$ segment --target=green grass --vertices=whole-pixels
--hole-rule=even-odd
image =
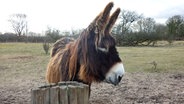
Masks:
[[[38,79],[38,77],[40,77],[44,78],[47,64],[49,60],[49,55],[46,55],[44,51],[41,43],[0,43],[0,81],[7,82],[13,78],[20,79]]]
[[[166,44],[164,47],[164,45],[155,47],[119,47],[118,49],[124,64],[126,71],[131,72],[136,72],[140,71],[153,72],[157,71],[158,72],[171,72],[180,71],[184,71],[184,42],[176,42],[170,46]],[[155,71],[154,68],[153,62],[156,62],[157,66]]]
[[[24,54],[29,55],[27,54],[36,56],[39,55],[44,54],[44,50],[42,48],[42,44],[36,43],[0,43],[0,55],[7,55],[5,54],[10,55],[26,55]]]
[[[20,79],[27,79],[25,78],[32,79],[36,79],[40,77],[44,78],[47,64],[49,60],[50,56],[45,54],[41,43],[0,43],[0,81],[3,82],[10,80],[13,78]],[[156,71],[159,72],[167,72],[184,71],[184,42],[174,42],[171,46],[167,45],[164,45],[164,42],[160,42],[161,45],[156,47],[118,47],[118,50],[123,61],[125,68],[127,72],[154,72],[153,68],[153,64],[151,64],[154,60],[157,64],[157,68]]]

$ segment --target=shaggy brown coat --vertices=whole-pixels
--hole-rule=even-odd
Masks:
[[[63,42],[67,39],[62,39],[56,42],[54,46],[51,54],[51,58],[48,64],[46,75],[46,79],[47,79],[49,83],[56,83],[60,81],[77,81],[85,83],[90,85],[93,82],[99,82],[104,80],[106,74],[109,70],[114,64],[114,63],[121,62],[121,60],[115,47],[115,42],[114,38],[110,35],[111,30],[114,24],[115,23],[120,12],[120,8],[116,9],[116,10],[110,17],[110,12],[113,6],[113,2],[110,2],[105,8],[94,20],[81,34],[77,40],[70,42],[69,41],[65,42]]]

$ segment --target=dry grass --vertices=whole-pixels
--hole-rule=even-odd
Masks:
[[[174,44],[170,45],[170,46],[164,43],[166,42],[161,42],[157,44],[160,44],[156,47],[119,47],[118,49],[123,60],[126,70],[130,72],[142,71],[155,72],[153,71],[161,72],[165,72],[184,71],[184,42],[182,41],[179,42],[174,42]],[[157,65],[156,69],[154,71],[154,67],[153,63],[154,61]]]
[[[3,83],[5,83],[13,79],[19,80],[24,79],[39,79],[37,78],[41,76],[43,80],[44,78],[45,72],[47,63],[49,59],[49,55],[45,55],[42,45],[43,44],[29,43],[0,43],[0,81]]]
[[[174,42],[174,44],[170,46],[166,44],[164,43],[166,42],[158,42],[159,46],[155,47],[119,47],[118,50],[123,61],[126,71],[130,72],[143,71],[155,71],[154,68],[153,62],[156,62],[157,65],[156,70],[157,71],[180,71],[184,70],[184,43],[183,41],[181,42]],[[37,78],[37,76],[41,76],[44,78],[46,67],[49,60],[49,55],[45,55],[43,48],[41,43],[0,43],[0,82],[4,77],[7,81],[10,77],[18,76],[18,78],[24,78],[25,76],[31,78]]]

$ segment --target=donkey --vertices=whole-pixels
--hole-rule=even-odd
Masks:
[[[113,2],[110,2],[105,8],[93,21],[87,28],[83,30],[83,31],[80,35],[76,40],[64,38],[65,39],[61,39],[55,43],[51,54],[51,58],[48,64],[46,75],[46,79],[47,79],[49,83],[56,83],[60,81],[76,81],[84,83],[89,85],[90,86],[92,82],[100,82],[104,81],[111,84],[116,85],[120,82],[125,73],[123,64],[120,58],[115,45],[115,40],[111,35],[111,30],[117,19],[120,12],[120,8],[117,8],[114,13],[110,16],[110,12],[113,6]],[[69,41],[72,40],[71,42]]]

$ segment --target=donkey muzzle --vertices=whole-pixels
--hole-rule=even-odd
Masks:
[[[125,73],[124,67],[122,63],[116,63],[116,64],[112,66],[108,73],[106,75],[105,82],[110,83],[114,85],[120,84],[119,83],[124,75]]]

